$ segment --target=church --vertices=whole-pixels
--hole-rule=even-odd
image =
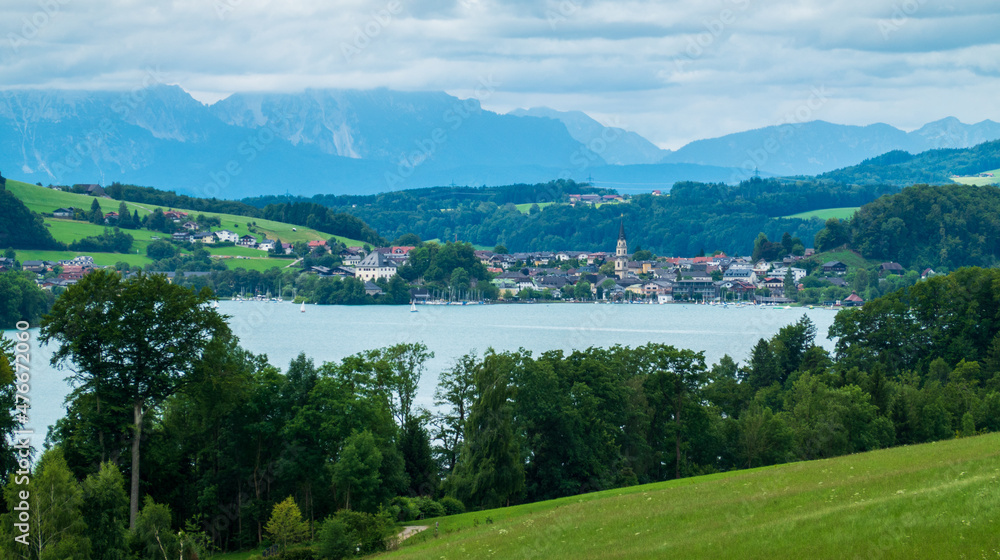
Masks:
[[[617,244],[614,264],[616,276],[620,279],[624,279],[628,271],[628,263],[629,257],[627,247],[627,243],[624,230],[624,221],[622,216]]]

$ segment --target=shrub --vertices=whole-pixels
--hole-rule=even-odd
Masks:
[[[337,559],[345,557],[335,555],[343,553],[343,545],[346,541],[348,555],[354,552],[355,547],[360,548],[360,554],[365,555],[386,550],[396,534],[396,530],[388,512],[384,511],[374,515],[362,512],[342,510],[324,520],[320,531],[319,540],[320,544],[319,555],[322,559]]]
[[[403,522],[415,520],[419,518],[421,514],[421,510],[416,500],[411,498],[399,496],[392,500],[390,508],[390,515],[397,521]]]
[[[455,515],[463,513],[467,510],[461,501],[453,497],[447,496],[440,499],[439,503],[444,509],[446,515]]]
[[[347,527],[343,522],[333,517],[332,517],[323,522],[317,534],[318,547],[317,548],[317,556],[322,560],[340,560],[351,555],[354,549]]]
[[[311,548],[305,547],[290,549],[282,553],[277,557],[281,560],[314,560],[315,557],[314,552]]]
[[[430,498],[425,497],[421,497],[416,500],[421,514],[421,518],[428,518],[441,517],[446,514],[445,508],[440,503],[436,502]]]

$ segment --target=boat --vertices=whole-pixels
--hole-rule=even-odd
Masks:
[[[220,307],[218,303],[218,301],[213,301],[212,307],[214,308],[212,309],[217,309]]]
[[[415,302],[411,302],[410,311],[411,312],[417,312],[417,308],[416,307]]]
[[[305,303],[304,301],[301,305],[300,310],[301,313],[305,313],[306,309],[305,307]]]

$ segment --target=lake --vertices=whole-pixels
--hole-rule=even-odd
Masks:
[[[619,344],[633,347],[653,342],[702,351],[710,365],[726,354],[743,363],[759,338],[767,338],[806,314],[818,327],[817,343],[832,350],[832,341],[825,338],[836,312],[820,309],[739,308],[698,305],[521,304],[456,306],[418,306],[415,313],[407,306],[307,306],[304,314],[296,304],[221,301],[219,311],[230,317],[229,324],[245,349],[267,355],[270,362],[283,370],[302,351],[319,365],[370,349],[406,342],[423,342],[434,354],[420,383],[416,405],[431,408],[438,373],[451,367],[457,358],[471,351],[527,349],[535,353],[555,349],[570,350]],[[36,432],[35,444],[40,447],[46,429],[65,413],[63,402],[70,389],[64,379],[70,372],[49,367],[52,347],[40,347],[32,340],[32,426]]]

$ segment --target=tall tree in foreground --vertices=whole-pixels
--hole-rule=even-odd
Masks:
[[[143,419],[147,413],[181,388],[208,345],[215,337],[228,337],[230,333],[223,317],[208,306],[212,296],[208,290],[197,292],[169,283],[164,275],[140,275],[127,279],[112,271],[95,271],[67,290],[42,322],[41,337],[42,342],[57,341],[59,345],[52,358],[53,365],[75,364],[76,369],[71,377],[76,387],[69,399],[74,400],[93,394],[99,398],[123,401],[114,404],[131,408],[133,413],[133,430],[131,442],[130,528],[134,528],[139,506],[140,447]]]

